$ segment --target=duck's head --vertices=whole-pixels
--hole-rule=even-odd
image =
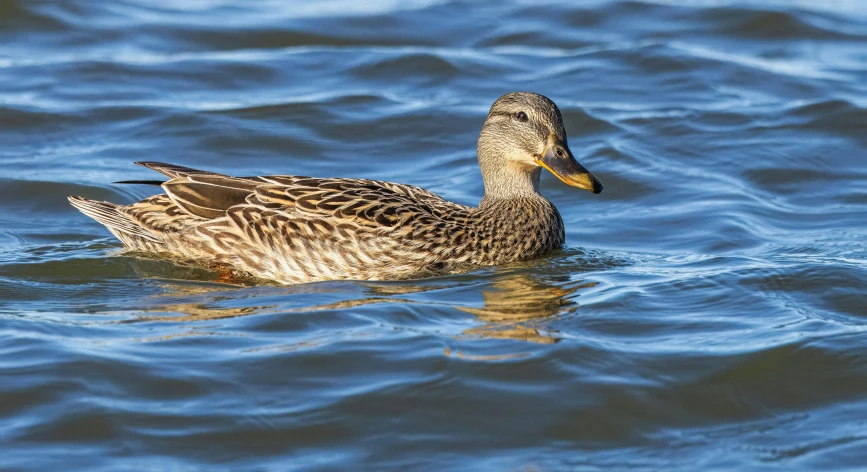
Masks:
[[[482,129],[478,143],[478,157],[484,180],[486,195],[494,196],[518,194],[537,191],[540,171],[543,167],[569,185],[591,191],[596,194],[602,191],[602,185],[596,177],[576,161],[567,144],[567,138],[560,111],[553,101],[542,95],[526,92],[512,92],[499,97],[492,106]]]

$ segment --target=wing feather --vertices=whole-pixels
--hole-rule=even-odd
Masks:
[[[246,203],[246,199],[260,183],[224,176],[208,174],[209,175],[189,175],[170,180],[162,185],[168,196],[183,210],[195,216],[206,218],[217,218],[225,215],[227,209],[235,205]]]
[[[225,175],[178,165],[165,163],[148,161],[142,161],[134,163],[165,175],[173,179],[185,177],[191,175],[208,175],[225,176]]]
[[[170,164],[143,161],[142,165],[171,177],[163,186],[172,202],[186,214],[207,220],[220,220],[224,223],[201,222],[201,231],[214,235],[214,228],[231,221],[232,234],[254,244],[264,236],[253,228],[268,228],[274,235],[284,231],[286,237],[300,238],[299,244],[308,239],[351,238],[355,234],[368,232],[397,241],[439,240],[452,228],[451,222],[459,222],[469,214],[471,208],[444,200],[437,194],[415,186],[375,180],[344,178],[316,178],[304,176],[281,175],[250,177],[233,177]],[[265,215],[277,214],[286,219],[272,228],[257,214]]]

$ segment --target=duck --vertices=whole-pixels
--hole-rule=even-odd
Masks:
[[[510,92],[495,100],[484,122],[477,143],[477,156],[484,186],[484,195],[476,208],[448,201],[435,193],[417,186],[362,178],[324,178],[290,175],[238,177],[160,162],[135,162],[165,176],[168,180],[126,181],[117,183],[159,185],[164,192],[127,206],[70,195],[71,205],[103,225],[129,250],[197,261],[248,276],[287,285],[330,280],[394,280],[465,271],[475,267],[500,265],[539,257],[562,247],[566,239],[563,219],[553,204],[539,193],[541,170],[546,169],[566,184],[598,194],[604,188],[598,179],[576,160],[568,145],[561,112],[551,99],[532,92]]]

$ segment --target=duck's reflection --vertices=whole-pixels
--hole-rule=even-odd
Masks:
[[[225,279],[218,275],[209,283],[204,284],[155,279],[156,283],[163,286],[161,293],[150,300],[149,307],[142,310],[148,314],[142,317],[149,320],[183,322],[209,320],[267,313],[291,313],[345,309],[381,303],[447,306],[475,316],[483,324],[465,330],[460,337],[513,339],[538,343],[554,343],[559,339],[556,331],[547,327],[553,318],[575,311],[578,306],[574,300],[576,291],[594,286],[594,282],[552,282],[543,277],[525,273],[495,273],[486,277],[487,282],[481,290],[481,307],[477,297],[466,297],[466,280],[433,279],[428,281],[379,283],[367,282],[301,285],[293,287],[240,287],[223,283]],[[313,293],[341,292],[350,287],[356,293],[359,287],[363,288],[360,298],[302,307],[288,307],[280,300],[286,296]],[[246,303],[264,299],[276,300],[276,303]],[[235,307],[225,307],[227,303],[244,305]],[[452,297],[456,292],[462,292],[459,296]],[[424,297],[412,297],[421,293]]]
[[[484,308],[456,307],[460,310],[474,315],[486,324],[468,330],[463,334],[488,338],[507,338],[542,343],[553,343],[557,341],[556,332],[547,329],[547,323],[554,317],[569,313],[577,309],[577,304],[569,297],[580,289],[594,286],[596,283],[574,283],[564,286],[554,285],[525,274],[512,274],[496,278],[491,284],[491,288],[482,291]]]

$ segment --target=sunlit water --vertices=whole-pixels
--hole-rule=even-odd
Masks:
[[[748,470],[862,470],[867,464],[867,7],[864,2],[621,2],[381,2],[43,2],[0,2],[0,469],[7,470]],[[513,89],[550,95],[563,111],[572,151],[606,186],[601,196],[578,191],[545,174],[542,187],[567,222],[568,247],[544,259],[453,276],[403,282],[334,282],[284,287],[227,285],[207,269],[125,254],[104,228],[67,205],[67,194],[127,203],[149,195],[150,188],[112,185],[115,180],[157,178],[132,161],[160,160],[227,173],[366,177],[420,185],[461,203],[477,204],[483,190],[474,154],[476,137],[492,100]]]

